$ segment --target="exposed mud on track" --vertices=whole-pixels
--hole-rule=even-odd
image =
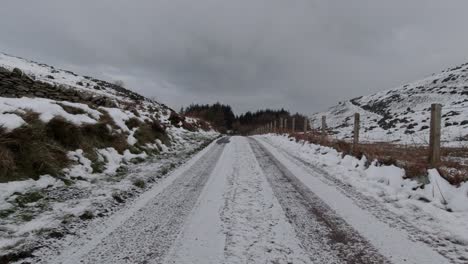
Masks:
[[[390,263],[387,259],[377,252],[375,248],[347,223],[342,219],[319,198],[306,187],[279,162],[267,151],[254,140],[250,140],[251,145],[259,164],[273,189],[274,193],[284,210],[288,219],[293,226],[306,251],[313,256],[314,260],[319,263],[347,263],[351,264],[360,263]]]

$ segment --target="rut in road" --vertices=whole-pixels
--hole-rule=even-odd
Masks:
[[[293,228],[289,225],[282,209],[266,179],[256,159],[247,139],[243,137],[236,137],[233,142],[235,157],[232,165],[233,173],[228,176],[226,190],[224,195],[225,205],[222,211],[222,217],[224,229],[226,235],[225,254],[225,263],[310,263],[310,257],[300,246],[300,241],[296,238]]]
[[[301,241],[307,252],[311,253],[315,262],[322,263],[390,263],[387,259],[377,252],[375,248],[348,224],[342,219],[327,205],[306,187],[291,173],[265,149],[259,144],[251,138],[250,143],[257,159],[272,188],[274,193],[286,214],[286,216],[293,226],[296,232],[297,236]]]
[[[202,190],[224,149],[225,144],[229,141],[221,139],[191,167],[160,193],[150,200],[147,204],[101,241],[89,252],[81,252],[76,256],[71,256],[72,261],[66,259],[65,263],[161,263],[167,251],[177,236],[187,217],[193,208]]]
[[[167,257],[166,264],[222,264],[287,263],[303,264],[312,263],[309,256],[302,248],[293,228],[288,222],[283,211],[263,173],[246,138],[237,136],[231,138],[231,143],[227,145],[220,160],[200,197],[198,202],[179,237]]]

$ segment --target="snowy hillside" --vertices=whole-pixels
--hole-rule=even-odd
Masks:
[[[48,65],[5,54],[0,52],[0,91],[0,125],[9,130],[14,129],[25,123],[18,114],[27,111],[31,111],[39,113],[42,121],[47,122],[54,117],[59,116],[77,125],[84,123],[96,123],[102,115],[102,111],[107,112],[113,119],[117,128],[125,132],[132,131],[124,123],[130,119],[135,118],[142,122],[158,117],[159,121],[164,125],[189,128],[198,131],[201,125],[198,120],[178,116],[175,118],[182,119],[180,124],[171,124],[170,115],[174,118],[177,114],[168,107],[134,92],[114,84],[87,76],[81,76],[70,71],[58,69]],[[48,93],[41,90],[45,86],[39,86],[36,90],[36,83],[50,86],[45,88],[60,90],[56,94],[63,90],[67,94],[71,94],[67,97],[77,100],[56,100],[49,98]],[[112,107],[93,107],[93,98],[106,98]],[[25,78],[31,83],[29,89],[11,82],[20,78]],[[72,114],[66,110],[66,106],[79,109],[84,113]],[[19,93],[27,89],[25,97],[16,99],[15,93]],[[4,70],[13,71],[11,79],[4,77],[10,74]],[[18,77],[14,75],[14,68],[20,69]],[[3,95],[9,89],[13,90],[13,94]],[[65,94],[61,98],[67,98]],[[131,136],[128,141],[132,141]]]
[[[372,95],[355,98],[348,101],[341,102],[324,112],[312,115],[311,120],[316,128],[321,125],[321,116],[326,115],[328,127],[333,130],[338,138],[348,138],[352,137],[354,113],[361,113],[362,140],[371,141],[392,141],[400,143],[425,143],[429,141],[430,107],[432,103],[442,103],[442,139],[445,145],[459,146],[468,142],[468,63],[431,76],[424,79],[389,90],[380,92]]]
[[[28,60],[18,57],[8,55],[0,52],[0,66],[11,71],[15,68],[19,68],[23,72],[35,80],[55,85],[62,85],[71,87],[79,91],[86,92],[90,92],[97,95],[101,95],[121,100],[144,99],[144,97],[140,95],[108,82],[101,80],[99,80],[89,76],[82,76],[70,71],[55,68],[46,64]]]
[[[6,263],[28,256],[36,249],[85,225],[89,219],[107,216],[146,190],[217,137],[218,133],[211,129],[210,125],[197,119],[184,117],[162,104],[114,84],[53,67],[0,53],[0,263]]]

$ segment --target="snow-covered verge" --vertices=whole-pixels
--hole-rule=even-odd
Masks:
[[[2,159],[0,163],[0,182],[4,182],[31,178],[35,179],[44,174],[65,178],[82,177],[79,172],[75,172],[74,168],[69,168],[70,162],[74,163],[89,159],[89,172],[99,172],[103,170],[107,173],[114,173],[121,163],[137,159],[144,159],[165,150],[178,140],[178,134],[185,131],[194,135],[209,135],[214,136],[218,134],[204,123],[196,119],[180,116],[172,110],[151,100],[136,101],[131,104],[122,103],[116,107],[108,107],[98,106],[92,103],[80,103],[33,97],[10,98],[0,97],[0,155]],[[108,163],[105,168],[101,168],[104,163]],[[65,168],[65,175],[60,171]]]
[[[444,145],[455,147],[468,147],[468,64],[459,66],[411,83],[385,91],[340,102],[326,111],[311,115],[311,122],[316,128],[321,126],[322,115],[327,117],[327,126],[335,133],[337,138],[342,139],[351,138],[353,134],[354,113],[361,113],[361,140],[373,142],[397,142],[403,144],[423,144],[429,142],[430,108],[432,103],[442,104],[442,140]]]
[[[404,170],[393,165],[389,166],[380,165],[374,161],[369,161],[364,157],[360,159],[339,153],[335,149],[301,141],[297,142],[292,138],[269,134],[256,137],[297,158],[325,171],[329,175],[350,186],[360,193],[377,201],[384,207],[396,214],[405,221],[411,223],[419,229],[427,233],[429,237],[437,237],[441,244],[452,244],[459,251],[446,253],[456,255],[460,258],[468,258],[468,227],[466,223],[468,216],[468,183],[464,183],[457,187],[451,185],[438,174],[437,170],[429,170],[427,180],[418,181],[404,178],[405,174]]]
[[[72,234],[87,224],[88,220],[98,217],[106,217],[114,212],[165,177],[169,172],[183,163],[214,139],[219,134],[212,132],[193,133],[182,129],[174,128],[172,132],[175,139],[170,148],[166,148],[157,155],[151,157],[145,161],[135,160],[136,156],[128,152],[121,154],[111,148],[98,150],[106,159],[105,170],[101,173],[92,173],[91,161],[84,156],[81,150],[73,151],[69,153],[70,158],[76,161],[72,167],[66,169],[66,175],[78,177],[73,180],[61,180],[47,175],[41,176],[38,181],[31,180],[0,183],[0,259],[1,263],[30,256],[36,250],[45,246],[49,247],[58,243],[63,236]]]
[[[0,53],[0,88],[10,91],[0,97],[0,263],[24,257],[48,241],[70,233],[91,218],[109,214],[117,207],[138,194],[219,135],[206,123],[197,119],[181,116],[165,105],[114,84],[43,64]],[[105,104],[95,98],[107,98]]]

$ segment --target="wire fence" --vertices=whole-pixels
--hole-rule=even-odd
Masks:
[[[342,126],[334,126],[335,130],[328,128],[325,116],[318,120],[319,126],[314,126],[317,121],[311,122],[307,119],[302,120],[303,126],[297,126],[298,122],[294,119],[281,118],[273,122],[261,126],[254,130],[252,134],[276,133],[281,134],[289,134],[297,139],[335,148],[343,153],[360,157],[365,155],[369,160],[378,160],[385,164],[395,164],[406,169],[407,176],[412,177],[423,174],[430,168],[438,168],[442,175],[452,183],[457,184],[468,179],[468,137],[465,145],[450,146],[442,147],[442,136],[451,133],[455,133],[450,127],[442,126],[442,120],[447,114],[456,109],[468,109],[463,107],[446,107],[442,108],[440,104],[434,104],[427,110],[412,111],[414,117],[415,112],[427,117],[417,121],[423,122],[424,131],[417,133],[403,135],[406,139],[402,141],[397,140],[401,135],[399,131],[387,137],[382,137],[383,131],[366,131],[362,133],[360,115],[356,114],[355,119],[348,117],[344,120]],[[414,124],[416,120],[406,120],[405,125]],[[336,128],[347,131],[345,133],[337,133]],[[453,134],[448,138],[456,138]],[[396,131],[386,131],[391,134]],[[380,125],[376,122],[376,128]],[[372,136],[373,132],[378,136]],[[358,135],[357,139],[353,135]]]

